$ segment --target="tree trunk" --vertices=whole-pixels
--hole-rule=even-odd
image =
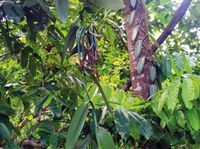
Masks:
[[[146,12],[145,7],[142,1],[143,0],[135,0],[136,4],[134,6],[134,0],[132,0],[132,4],[131,5],[131,0],[124,0],[125,6],[125,21],[126,29],[128,44],[129,57],[130,61],[131,79],[132,89],[134,96],[141,97],[145,99],[149,99],[150,95],[150,86],[152,82],[150,80],[149,72],[150,68],[152,65],[152,60],[151,47],[148,34],[148,28],[146,18]],[[138,40],[142,40],[142,43],[141,52],[138,52],[138,50],[134,51],[137,44]],[[145,56],[144,67],[139,66],[142,66],[142,58],[143,60]],[[140,71],[139,67],[141,68],[143,68],[141,72]],[[138,31],[136,31],[137,29],[138,27]]]

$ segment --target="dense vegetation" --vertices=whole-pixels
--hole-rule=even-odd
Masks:
[[[11,149],[20,148],[40,148],[93,149],[100,148],[104,149],[125,148],[192,148],[196,149],[200,147],[200,29],[200,2],[196,0],[192,1],[186,14],[166,41],[161,45],[153,56],[156,70],[151,77],[159,90],[151,95],[147,101],[133,95],[131,89],[125,93],[123,86],[129,78],[129,60],[124,22],[123,4],[121,0],[5,0],[1,0],[0,5],[0,111],[0,147]],[[152,44],[157,44],[156,39],[165,28],[173,16],[180,3],[178,0],[144,0],[148,15],[149,35]]]

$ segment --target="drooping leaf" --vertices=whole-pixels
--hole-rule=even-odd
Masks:
[[[35,109],[35,113],[38,113],[42,107],[44,103],[48,98],[50,96],[45,96],[41,98],[41,100],[40,98],[36,104]]]
[[[131,122],[133,123],[130,123],[130,134],[134,139],[139,140],[140,138],[140,132],[137,127],[135,123]]]
[[[166,77],[168,78],[171,74],[171,63],[169,55],[168,54],[162,64],[162,70]]]
[[[168,96],[167,95],[167,91],[166,91],[163,93],[162,94],[159,100],[157,101],[159,102],[158,105],[158,112],[160,113],[161,112],[164,105]]]
[[[142,47],[143,41],[142,40],[138,40],[135,45],[135,51],[134,49],[135,58],[138,58],[139,54],[140,55]]]
[[[133,22],[135,17],[136,11],[134,11],[136,10],[132,11],[129,15],[127,19],[128,19],[128,22],[129,26],[132,25]]]
[[[138,34],[139,29],[139,25],[132,28],[131,40],[134,41],[135,41],[136,38]]]
[[[107,9],[116,10],[124,8],[124,4],[123,4],[122,0],[94,0],[95,4],[99,7],[106,8]]]
[[[197,79],[193,78],[191,78],[193,84],[194,90],[195,96],[194,94],[194,99],[196,99],[200,97],[200,86],[199,88],[200,85]]]
[[[144,56],[140,58],[138,63],[137,66],[137,72],[139,76],[142,72],[144,67],[145,60],[145,56]]]
[[[183,111],[179,111],[181,110],[175,112],[175,118],[178,124],[183,128],[185,127],[185,122],[186,124],[185,117]]]
[[[117,110],[114,112],[115,120],[114,118],[116,129],[117,127],[117,130],[123,139],[126,141],[129,135],[130,131],[129,119],[128,114],[121,110]]]
[[[85,122],[86,117],[88,112],[88,104],[84,102],[84,103],[81,104],[77,109],[77,110],[73,116],[66,138],[65,149],[73,149],[77,141],[81,131]]]
[[[30,72],[33,77],[36,75],[36,59],[34,55],[31,55],[29,59],[29,61],[28,68]]]
[[[153,82],[155,80],[156,76],[156,69],[153,65],[152,67],[151,65],[149,73],[150,77],[149,75],[151,81]]]
[[[10,135],[10,133],[6,125],[2,123],[0,123],[0,138],[4,139],[8,144],[11,140]]]
[[[63,23],[65,23],[67,21],[69,12],[69,5],[68,0],[56,0],[55,4],[56,10],[60,19],[62,22]]]
[[[171,83],[171,84],[167,91],[168,93],[168,99],[166,100],[166,104],[168,109],[173,112],[175,108],[179,101],[178,97],[179,93],[180,85],[181,87],[180,79],[179,79],[177,80],[176,80],[172,82]]]
[[[182,98],[185,103],[187,102],[185,101],[193,101],[195,98],[195,92],[193,83],[191,79],[190,78],[186,78],[183,80],[182,87]]]
[[[143,117],[134,112],[128,112],[130,122],[133,123],[131,122],[135,123],[136,126],[140,132],[140,134],[144,136],[147,140],[149,139],[153,132],[152,131],[152,127],[150,123]]]
[[[1,102],[0,104],[0,113],[2,113],[6,115],[10,115],[10,116],[14,114],[15,114],[15,112],[10,106],[2,104]]]
[[[184,70],[183,69],[184,62],[183,59],[183,55],[178,53],[175,53],[173,57],[176,68],[180,71]]]
[[[103,149],[116,149],[114,142],[111,135],[107,130],[103,128],[99,128],[97,131],[96,137],[97,137],[98,142],[99,146]]]
[[[188,110],[186,114],[187,114],[187,117],[192,128],[196,131],[198,131],[200,128],[200,121],[199,114],[197,110],[198,109],[192,108],[194,109]]]
[[[192,74],[193,71],[188,59],[186,55],[184,53],[183,55],[184,69],[187,73]]]

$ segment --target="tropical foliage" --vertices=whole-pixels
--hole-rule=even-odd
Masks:
[[[123,2],[118,0],[2,0],[0,3],[0,49],[0,147],[11,149],[20,148],[40,148],[93,149],[100,148],[104,149],[127,148],[200,148],[200,142],[200,45],[200,19],[200,6],[198,0],[193,0],[186,15],[163,45],[161,45],[154,56],[155,66],[150,71],[150,78],[159,89],[156,93],[152,86],[152,93],[149,101],[133,96],[131,91],[126,92],[121,88],[129,78],[129,62],[126,35],[124,25]],[[148,12],[148,19],[151,42],[156,43],[156,38],[169,22],[176,10],[179,1],[169,0],[145,0],[145,4]],[[132,5],[137,1],[131,0]]]

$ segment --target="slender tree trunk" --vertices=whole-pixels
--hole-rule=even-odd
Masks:
[[[125,21],[126,29],[128,44],[128,48],[130,60],[131,79],[132,89],[134,96],[141,97],[147,100],[150,96],[150,86],[152,82],[150,80],[149,72],[150,68],[152,65],[152,60],[151,47],[148,35],[148,30],[146,18],[146,12],[145,7],[142,1],[143,0],[136,0],[135,6],[134,4],[134,0],[133,0],[131,5],[131,0],[124,0],[125,6]],[[142,40],[142,44],[141,51],[137,57],[138,53],[138,52],[135,52],[135,48],[137,44],[138,40]],[[142,60],[145,56],[144,66],[141,72],[137,72],[139,71],[139,69],[138,65],[143,66],[139,64],[141,64]],[[136,31],[137,29],[138,27],[138,31]]]

